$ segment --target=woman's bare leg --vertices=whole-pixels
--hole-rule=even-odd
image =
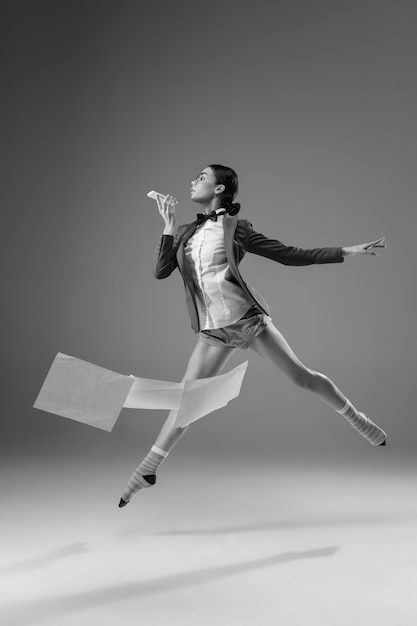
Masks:
[[[309,389],[318,395],[335,409],[339,410],[344,406],[346,399],[342,393],[328,377],[318,372],[307,368],[295,354],[282,334],[271,322],[261,334],[256,337],[251,343],[249,347],[272,362],[280,371],[294,382],[298,386]]]
[[[182,427],[176,427],[175,422],[178,410],[171,410],[151,450],[132,475],[125,488],[119,503],[119,507],[125,506],[135,492],[142,488],[151,487],[156,481],[156,471],[171,450],[188,429],[188,426]],[[206,378],[219,374],[236,349],[224,346],[212,346],[199,341],[195,347],[188,362],[186,370],[182,380]]]
[[[283,336],[273,323],[270,323],[261,334],[252,341],[249,347],[261,355],[269,359],[274,365],[297,385],[301,387],[312,391],[328,404],[343,415],[355,429],[367,439],[373,445],[384,445],[387,434],[362,413],[359,413],[333,382],[323,374],[306,367],[295,354]]]

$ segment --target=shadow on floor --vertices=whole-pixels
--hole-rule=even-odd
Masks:
[[[339,549],[336,545],[322,548],[295,552],[287,552],[257,560],[176,574],[153,580],[108,587],[69,595],[61,595],[29,603],[25,605],[19,604],[0,611],[0,623],[10,626],[27,626],[60,617],[67,614],[86,610],[135,597],[146,596],[152,594],[174,591],[219,580],[225,578],[293,561],[329,557],[333,556]]]
[[[347,516],[339,517],[331,517],[331,516],[313,519],[272,521],[261,522],[254,524],[240,524],[218,527],[220,526],[214,526],[207,528],[185,528],[173,530],[161,530],[152,534],[159,535],[219,535],[233,533],[238,533],[255,532],[261,530],[278,530],[286,528],[311,528],[325,526],[352,526],[363,525],[376,526],[388,524],[394,524],[411,523],[417,519],[417,516],[413,513],[401,515],[393,513],[392,515],[380,514],[368,515],[351,517]],[[144,531],[133,527],[122,532],[126,536],[132,535]]]
[[[10,575],[30,572],[52,565],[66,557],[83,554],[89,551],[86,543],[77,543],[65,547],[44,553],[44,554],[20,560],[0,567],[0,577],[8,576]]]
[[[417,515],[413,512],[408,513],[376,514],[371,514],[360,516],[351,516],[347,515],[339,516],[330,516],[315,518],[285,520],[273,520],[248,524],[240,524],[206,527],[207,528],[188,527],[171,530],[161,530],[153,532],[154,535],[161,536],[214,535],[251,532],[270,530],[305,528],[365,525],[376,526],[385,525],[414,523],[417,519]],[[119,531],[118,535],[122,537],[130,537],[136,534],[144,534],[144,529],[133,526]]]

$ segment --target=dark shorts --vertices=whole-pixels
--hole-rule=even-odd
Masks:
[[[259,335],[271,321],[271,318],[262,311],[254,304],[242,318],[233,324],[222,328],[210,330],[203,330],[199,332],[199,340],[209,345],[222,346],[237,348],[244,350],[248,348],[252,340]]]

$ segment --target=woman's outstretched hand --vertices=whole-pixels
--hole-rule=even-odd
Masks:
[[[384,243],[385,237],[380,238],[380,239],[370,242],[349,247],[343,247],[342,252],[343,256],[350,256],[364,254],[378,256],[378,252],[373,251],[376,248],[384,248],[388,247]]]
[[[157,202],[159,212],[165,223],[163,234],[174,235],[177,229],[177,224],[175,212],[178,201],[171,195],[167,195],[164,200],[158,197]]]

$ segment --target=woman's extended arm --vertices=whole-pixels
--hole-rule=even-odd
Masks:
[[[247,221],[247,230],[246,250],[251,253],[259,255],[281,263],[286,265],[297,266],[302,266],[314,264],[336,263],[340,263],[344,262],[344,256],[341,247],[331,247],[308,249],[304,249],[292,246],[288,246],[276,239],[272,239],[254,231],[251,223]]]
[[[261,234],[254,231],[251,223],[247,221],[248,232],[246,246],[247,251],[270,259],[286,265],[301,266],[313,264],[338,263],[344,262],[344,256],[351,256],[361,254],[367,254],[378,255],[371,249],[387,247],[383,244],[384,238],[379,239],[368,243],[349,247],[329,247],[309,249],[304,249],[292,246],[288,246],[278,240],[268,238]]]

